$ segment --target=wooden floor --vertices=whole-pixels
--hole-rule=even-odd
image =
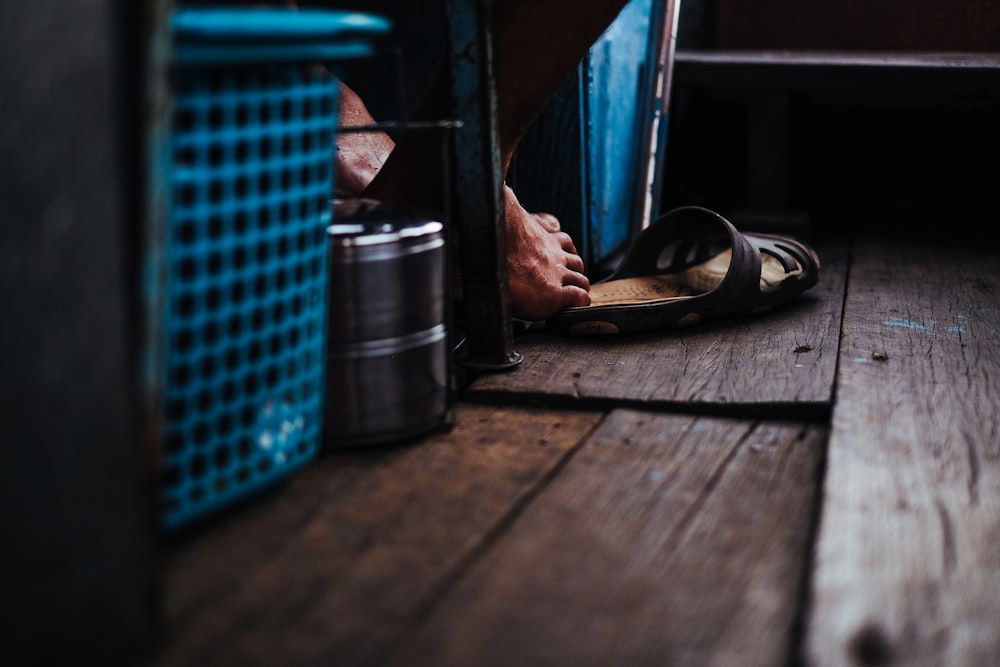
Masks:
[[[166,545],[162,553],[163,637],[156,663],[163,665],[880,665],[1000,665],[1000,253],[994,248],[900,241],[885,234],[815,238],[823,264],[820,285],[781,311],[681,331],[597,341],[570,340],[531,330],[516,340],[525,360],[514,372],[476,377],[456,405],[454,429],[405,446],[323,455],[283,487]]]

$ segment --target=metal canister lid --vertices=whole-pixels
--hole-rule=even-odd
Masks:
[[[447,295],[447,251],[442,222],[425,215],[399,212],[372,200],[334,201],[331,225],[326,226],[329,245],[328,265],[330,281],[329,302],[329,342],[335,345],[392,338],[431,328],[445,321]]]
[[[327,228],[327,232],[335,251],[386,245],[398,246],[426,240],[430,237],[437,239],[441,237],[444,227],[442,223],[431,216],[396,210],[377,201],[369,199],[354,199],[350,200],[333,200],[333,222]]]

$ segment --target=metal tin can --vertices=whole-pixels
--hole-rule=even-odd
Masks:
[[[395,212],[366,199],[335,206],[332,224],[328,227],[330,280],[328,309],[327,384],[324,443],[328,447],[349,447],[392,442],[412,438],[449,424],[451,395],[446,288],[447,246],[442,222],[428,217]]]

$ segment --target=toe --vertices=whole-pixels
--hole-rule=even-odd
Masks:
[[[564,291],[564,307],[584,307],[590,305],[591,299],[589,292],[581,287],[571,286],[567,286]]]
[[[550,232],[555,233],[561,231],[561,226],[558,219],[554,215],[547,213],[537,213],[532,214],[537,222],[545,229]]]
[[[566,258],[566,267],[570,270],[579,274],[584,273],[585,266],[581,257],[576,254],[568,254]]]

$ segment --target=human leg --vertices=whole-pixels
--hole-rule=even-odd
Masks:
[[[549,99],[628,0],[593,0],[581,11],[579,0],[506,0],[495,4],[492,22],[493,58],[498,104],[498,131],[504,177],[519,140]],[[588,305],[589,281],[583,272],[583,263],[570,237],[560,230],[558,221],[552,215],[529,213],[520,205],[511,188],[503,188],[508,277],[513,315],[527,320],[542,319],[566,307]],[[402,137],[364,194],[395,203],[441,208],[439,176],[443,171],[435,138],[420,132]],[[435,77],[416,116],[424,120],[444,117],[450,110],[450,84],[443,71]]]
[[[394,142],[385,132],[360,131],[358,132],[339,132],[336,139],[337,155],[334,166],[336,195],[341,196],[358,196],[362,194],[386,162],[395,146]],[[340,94],[340,126],[345,127],[359,127],[374,124],[374,120],[361,98],[350,88],[342,83]]]

